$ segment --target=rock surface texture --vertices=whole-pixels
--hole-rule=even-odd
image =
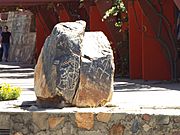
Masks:
[[[64,102],[69,104],[78,106],[82,107],[87,106],[100,106],[111,99],[112,92],[113,88],[113,78],[114,72],[113,53],[110,44],[105,35],[101,32],[89,32],[85,34],[85,21],[77,21],[75,22],[70,22],[57,24],[54,28],[50,36],[46,39],[45,43],[38,60],[35,70],[35,91],[37,98],[37,102],[39,106],[44,107],[56,107],[60,108],[64,106]]]
[[[80,112],[73,112],[64,113],[64,111],[54,112],[47,112],[49,111],[41,112],[0,112],[0,128],[9,130],[9,135],[180,135],[180,121],[176,119],[180,119],[179,115],[175,116],[176,115],[165,115],[153,114],[149,115],[150,119],[147,121],[142,118],[144,114],[128,113],[124,113],[116,112],[116,109],[113,111],[109,108],[113,113],[108,113],[101,110],[98,110],[102,113],[92,112],[88,112],[84,113]],[[139,126],[138,128],[133,127],[135,118]],[[1,135],[5,135],[5,133],[1,129]],[[159,123],[159,121],[164,121],[165,119],[165,123]],[[166,121],[167,118],[169,120],[167,125]],[[108,116],[108,119],[104,117],[104,116]],[[134,129],[136,129],[136,133],[134,133]],[[99,114],[101,118],[99,120]],[[173,110],[168,110],[171,111]]]
[[[113,53],[110,44],[105,35],[101,32],[86,32],[83,40],[82,55],[80,73],[80,83],[75,96],[74,103],[77,106],[84,106],[82,107],[89,106],[101,106],[103,105],[111,99],[113,87],[114,68],[113,57]]]

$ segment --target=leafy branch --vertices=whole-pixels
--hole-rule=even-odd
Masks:
[[[123,24],[128,22],[127,11],[124,4],[122,0],[115,0],[114,2],[113,0],[113,4],[112,7],[105,12],[105,15],[104,15],[102,20],[104,21],[105,20],[111,16],[116,16],[117,18],[115,25],[115,26],[120,28],[121,29],[123,28]]]

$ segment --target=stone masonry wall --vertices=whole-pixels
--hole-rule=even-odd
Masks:
[[[25,11],[21,12],[15,11],[17,12],[9,12],[8,15],[8,19],[4,21],[1,21],[0,23],[2,26],[7,25],[9,28],[9,30],[12,34],[13,40],[13,44],[11,44],[9,54],[9,61],[14,61],[29,64],[31,64],[35,62],[35,46],[36,36],[36,32],[30,32],[31,21],[32,17],[33,14],[29,11]]]
[[[58,113],[36,112],[29,112],[17,113],[0,113],[0,129],[10,129],[11,135],[180,135],[180,116],[153,115],[143,114],[138,115],[132,114],[110,113],[78,113],[80,112],[72,113]]]

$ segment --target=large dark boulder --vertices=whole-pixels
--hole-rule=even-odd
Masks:
[[[84,37],[85,29],[85,21],[77,21],[75,22],[70,22],[57,24],[54,28],[50,36],[46,39],[45,43],[38,60],[35,70],[35,91],[37,98],[37,102],[39,106],[44,107],[62,107],[64,103],[78,106],[82,107],[89,106],[102,106],[111,99],[113,88],[113,80],[114,72],[113,53],[110,44],[105,35],[101,32],[87,32]]]
[[[43,107],[56,107],[60,106],[60,103],[63,97],[65,101],[71,103],[76,91],[79,82],[80,62],[82,42],[85,30],[85,22],[83,21],[78,21],[76,22],[60,23],[55,26],[50,36],[46,39],[45,43],[38,60],[35,70],[35,91],[37,98],[38,104],[42,106]]]

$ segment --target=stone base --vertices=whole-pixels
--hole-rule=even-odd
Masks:
[[[2,134],[3,129],[9,129],[11,135],[133,135],[131,134],[138,135],[163,135],[161,134],[170,135],[180,135],[180,116],[157,115],[141,114],[114,113],[106,112],[101,112],[97,113],[93,112],[71,112],[57,111],[53,110],[53,112],[24,112],[20,113],[14,112],[0,112],[0,134]]]

